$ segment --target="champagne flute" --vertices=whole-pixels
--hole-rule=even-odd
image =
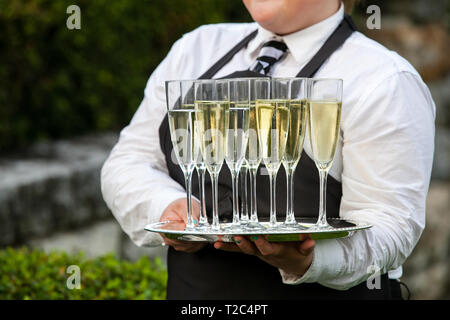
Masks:
[[[196,125],[195,116],[194,117],[194,151],[195,167],[197,171],[199,183],[200,218],[196,227],[198,229],[208,230],[209,226],[206,210],[205,195],[205,180],[206,168],[201,151],[201,144],[199,139],[198,126]],[[182,90],[181,103],[182,109],[188,109],[195,110],[194,103],[195,98],[194,91],[194,80],[180,80],[181,92]],[[197,223],[195,219],[193,224]]]
[[[261,154],[257,128],[257,121],[255,99],[268,99],[270,96],[270,83],[268,78],[250,78],[250,96],[249,119],[249,135],[246,153],[246,162],[250,176],[250,210],[251,214],[249,223],[246,226],[247,229],[262,229],[263,227],[259,222],[257,210],[256,182],[257,176],[257,171],[261,161]]]
[[[262,158],[269,174],[270,184],[270,216],[269,227],[273,229],[277,227],[276,196],[276,178],[285,150],[289,125],[289,112],[290,80],[286,78],[273,78],[270,82],[271,99],[262,99],[258,98],[255,102],[256,108],[258,135],[260,143]]]
[[[171,139],[173,146],[174,158],[172,152],[172,160],[177,162],[183,172],[185,180],[185,185],[187,196],[187,218],[185,230],[194,230],[195,226],[192,217],[192,204],[191,200],[192,196],[191,181],[192,174],[195,167],[194,129],[194,109],[188,105],[183,105],[183,98],[186,92],[183,92],[183,87],[181,81],[165,81],[166,100],[168,115],[169,127]]]
[[[199,139],[202,147],[201,150],[206,167],[211,177],[213,186],[212,190],[213,200],[213,213],[212,230],[220,230],[218,206],[218,177],[224,161],[226,144],[227,143],[226,130],[229,126],[229,111],[230,107],[229,94],[229,87],[228,80],[198,80],[194,82],[195,103],[195,116],[198,127]]]
[[[309,125],[309,134],[312,152],[315,164],[319,171],[320,183],[320,192],[319,215],[317,222],[313,227],[319,229],[327,229],[332,228],[328,223],[326,219],[326,186],[328,173],[332,165],[339,137],[342,100],[342,89],[343,81],[340,79],[310,79],[308,87]]]
[[[294,188],[294,174],[302,153],[306,128],[306,124],[308,120],[307,115],[307,107],[306,103],[307,89],[307,78],[293,78],[290,83],[290,103],[289,107],[290,111],[290,118],[288,134],[284,156],[282,162],[286,172],[287,192],[286,218],[284,224],[280,227],[283,229],[305,229],[299,225],[295,219],[293,194]]]
[[[225,159],[230,171],[232,179],[233,207],[233,219],[231,227],[234,231],[241,231],[240,225],[238,193],[239,179],[239,174],[242,164],[245,159],[245,155],[248,139],[249,117],[249,80],[244,78],[245,79],[230,79],[229,82],[230,100],[229,119],[229,125],[226,131],[227,137],[227,141],[225,153]]]

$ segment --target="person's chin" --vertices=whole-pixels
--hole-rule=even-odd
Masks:
[[[276,34],[282,33],[282,29],[281,31],[280,28],[273,20],[255,20],[260,26],[267,30],[272,32]]]

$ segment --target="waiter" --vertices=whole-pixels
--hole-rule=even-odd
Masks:
[[[433,159],[435,106],[428,89],[415,69],[402,57],[356,31],[350,17],[344,15],[344,7],[351,1],[327,0],[243,0],[255,23],[228,23],[202,26],[180,38],[148,80],[143,100],[131,122],[121,133],[120,138],[102,169],[102,191],[106,202],[126,233],[139,246],[169,245],[167,298],[172,299],[303,299],[332,298],[385,299],[400,298],[399,278],[402,274],[402,265],[418,241],[425,225],[425,204]],[[186,198],[183,176],[178,166],[171,161],[172,148],[166,115],[164,81],[173,79],[220,78],[264,75],[278,77],[293,77],[342,78],[344,85],[340,135],[334,162],[329,174],[327,204],[328,215],[373,224],[371,229],[359,232],[348,238],[315,241],[307,236],[294,243],[269,243],[261,236],[253,243],[243,237],[236,237],[234,244],[218,242],[210,244],[171,240],[143,230],[147,224],[164,220],[186,220]],[[295,173],[295,216],[317,216],[319,191],[317,171],[311,158],[311,146],[305,142],[303,155]],[[231,215],[231,185],[228,172],[223,168],[219,182],[220,218],[225,219]],[[260,216],[268,216],[268,177],[258,175],[258,210]],[[365,281],[379,268],[381,276],[380,288],[369,289]],[[277,190],[285,190],[284,179],[279,179]],[[199,216],[199,203],[194,201],[194,216]],[[207,212],[211,214],[211,198],[207,202]],[[210,183],[206,192],[210,195]]]

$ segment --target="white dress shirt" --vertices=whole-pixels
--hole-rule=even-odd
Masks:
[[[358,32],[354,32],[340,48],[324,63],[315,76],[319,78],[343,78],[343,99],[341,121],[341,133],[330,175],[343,184],[340,217],[370,223],[373,228],[358,232],[347,238],[316,241],[313,260],[309,269],[300,279],[281,271],[281,281],[291,284],[317,282],[327,287],[344,290],[360,283],[369,277],[372,266],[380,268],[382,273],[389,272],[390,279],[401,277],[401,266],[414,248],[425,226],[425,204],[433,159],[435,106],[428,89],[417,72],[405,59]],[[285,58],[271,68],[272,77],[294,77],[320,48],[343,18],[344,11],[342,5],[336,13],[320,23],[286,36],[277,36],[254,23],[227,23],[202,26],[184,36],[175,43],[166,57],[154,71],[147,84],[143,100],[130,124],[122,130],[120,138],[103,167],[101,177],[104,199],[123,229],[138,246],[153,246],[162,244],[161,236],[143,230],[146,224],[158,221],[165,208],[174,200],[186,197],[184,188],[169,177],[164,155],[160,149],[158,129],[166,113],[164,86],[165,80],[198,78],[239,41],[256,29],[260,30],[257,36],[214,76],[218,78],[249,67],[257,58],[260,47],[271,38],[282,39],[288,47],[289,52]],[[304,150],[311,157],[310,138],[306,137]]]

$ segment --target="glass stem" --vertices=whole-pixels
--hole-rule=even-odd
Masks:
[[[241,220],[244,221],[248,221],[249,218],[248,215],[247,192],[247,174],[248,170],[247,166],[242,165],[240,172],[241,190]]]
[[[205,196],[205,174],[206,168],[197,169],[197,170],[199,178],[199,197],[201,209],[200,210],[200,224],[205,224],[208,222],[207,219],[206,209]]]
[[[194,225],[192,217],[192,193],[191,182],[192,172],[194,171],[190,170],[192,171],[185,173],[185,182],[187,197],[187,214],[186,229],[189,229],[194,228]]]
[[[251,216],[250,221],[253,222],[257,223],[258,221],[257,208],[256,188],[256,180],[257,168],[256,170],[252,168],[252,169],[248,170],[250,171],[251,184],[250,182],[251,203]]]
[[[270,197],[271,195],[270,204],[270,225],[271,227],[275,227],[277,222],[276,211],[276,173],[270,172],[269,176],[270,182]]]
[[[238,196],[239,176],[239,171],[232,172],[232,188],[233,208],[233,219],[232,223],[236,225],[240,224],[239,223],[239,205]]]
[[[286,219],[285,223],[288,224],[292,224],[296,223],[294,212],[293,207],[294,209],[293,198],[294,177],[293,170],[289,169],[286,169],[287,187],[287,204],[286,215]]]
[[[328,171],[326,170],[319,170],[320,184],[320,194],[319,211],[319,215],[317,223],[318,228],[319,227],[327,227],[328,225],[326,217],[326,193],[327,179]]]
[[[218,204],[218,174],[211,174],[211,178],[213,187],[212,189],[213,199],[213,216],[212,227],[215,231],[220,229],[219,219]]]

